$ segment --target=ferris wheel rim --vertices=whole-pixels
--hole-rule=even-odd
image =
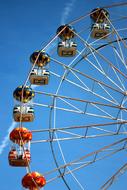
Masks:
[[[117,40],[115,40],[111,42],[103,45],[97,48],[97,50],[105,47],[113,43],[117,43]],[[55,153],[53,153],[53,157],[55,157],[54,159],[56,163],[57,167],[58,165],[58,163],[57,163]],[[56,93],[53,99],[54,99],[53,102],[53,106],[54,104],[55,99],[56,101],[57,94],[58,93]],[[49,130],[49,136],[53,135],[52,134],[51,130]],[[53,145],[52,141],[50,142],[52,147],[50,148],[53,149]],[[127,38],[123,38],[121,39],[126,41],[127,39]],[[60,78],[64,78],[64,73],[63,76]],[[56,91],[59,92],[58,88]],[[52,106],[51,110],[54,109]],[[51,116],[51,111],[50,113],[50,118]],[[51,127],[48,128],[51,129]],[[55,151],[53,150],[52,150],[53,152]],[[60,173],[61,175],[61,170]],[[81,59],[83,59],[82,57]],[[70,72],[69,70],[68,72]],[[120,41],[121,41],[121,40],[120,39]],[[74,65],[74,67],[75,67],[75,66]],[[58,86],[59,86],[59,85],[58,84]],[[63,176],[62,175],[62,177],[63,177]]]

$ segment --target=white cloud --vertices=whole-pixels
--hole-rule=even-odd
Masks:
[[[4,138],[0,146],[0,153],[1,155],[3,151],[6,146],[8,145],[9,137],[10,132],[15,128],[16,124],[17,123],[13,122],[12,123],[9,128],[7,132],[7,134]]]
[[[65,5],[61,19],[61,24],[66,24],[66,21],[68,17],[72,11],[75,3],[77,1],[75,0],[70,0],[70,2],[69,2]]]

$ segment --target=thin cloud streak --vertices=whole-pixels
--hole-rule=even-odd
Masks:
[[[0,156],[3,152],[4,148],[8,145],[9,137],[10,132],[15,128],[16,124],[17,123],[13,122],[12,123],[9,128],[7,132],[7,134],[4,138],[0,146]]]
[[[75,3],[77,1],[75,0],[70,0],[70,2],[65,5],[64,9],[61,20],[61,24],[66,24],[66,21],[68,17],[72,11]]]

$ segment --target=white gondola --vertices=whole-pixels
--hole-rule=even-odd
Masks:
[[[64,42],[60,42],[59,41],[58,46],[57,52],[58,50],[58,55],[62,57],[68,57],[75,56],[76,55],[76,51],[77,45],[76,43],[71,41],[67,42],[63,41]]]
[[[48,70],[44,69],[40,69],[36,68],[34,69],[33,69],[30,75],[30,82],[31,84],[40,85],[47,85],[49,82],[49,75],[50,75]]]
[[[91,32],[91,37],[96,38],[107,38],[108,35],[110,31],[110,25],[106,23],[96,23],[92,25]]]
[[[32,122],[34,119],[34,110],[32,106],[27,106],[29,105],[25,106],[27,105],[23,106],[18,105],[14,107],[13,111],[13,115],[14,121],[18,122],[22,121],[20,122]]]

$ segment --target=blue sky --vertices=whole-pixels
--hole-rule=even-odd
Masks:
[[[57,28],[62,24],[67,23],[82,15],[89,13],[93,9],[100,6],[111,5],[109,4],[120,2],[115,0],[103,0],[105,1],[97,0],[94,1],[90,0],[68,0],[60,1],[56,0],[52,1],[48,0],[11,0],[0,0],[0,21],[1,25],[0,40],[1,62],[1,68],[0,72],[1,80],[0,102],[1,108],[0,120],[1,124],[0,131],[0,148],[1,146],[0,162],[1,174],[0,172],[1,185],[0,190],[7,190],[11,189],[15,190],[19,190],[23,189],[21,185],[21,179],[26,174],[26,170],[23,168],[14,168],[9,166],[8,161],[8,154],[11,144],[8,140],[8,136],[7,135],[11,127],[18,126],[18,124],[13,124],[12,112],[13,108],[16,103],[12,95],[15,88],[24,83],[31,68],[31,64],[28,57],[36,50],[44,47],[56,33]],[[99,162],[80,170],[75,174],[74,172],[75,177],[69,174],[67,181],[72,190],[77,190],[83,189],[88,190],[98,190],[100,186],[124,164],[126,163],[126,152],[120,152],[115,156]],[[56,156],[60,165],[65,164],[65,160],[69,162],[100,148],[121,139],[126,136],[120,136],[103,138],[92,138],[85,141],[76,140],[53,144]],[[51,170],[56,167],[52,155],[49,143],[31,144],[31,154],[32,158],[31,167],[33,171],[38,171],[43,174]],[[86,115],[77,115],[62,111],[58,111],[56,119],[56,128],[62,127],[82,125],[86,124],[113,121],[100,118],[90,117]],[[23,125],[31,130],[40,129],[48,129],[49,125],[49,117],[50,111],[48,108],[35,106],[36,119],[33,123],[25,124]],[[77,90],[77,87],[69,84],[65,81],[64,85],[59,89],[59,94],[69,96],[96,101],[100,101],[100,99],[96,98],[92,95],[84,94],[82,89]],[[55,93],[60,82],[60,78],[50,75],[50,85],[34,89],[44,92]],[[87,39],[90,32],[89,28],[91,23],[89,17],[80,22],[75,25],[77,32],[83,30],[87,32],[81,33],[82,38]],[[75,68],[95,78],[100,80],[101,76],[98,72],[89,66],[80,64]],[[67,189],[61,178],[57,179],[52,182],[47,184],[44,188],[45,190],[58,189],[65,190]],[[126,190],[126,174],[123,174],[110,189],[112,190]],[[56,50],[57,39],[54,44],[55,48],[49,47],[48,51],[53,57],[66,65],[69,65],[73,59],[69,58],[70,59],[59,58],[55,52]],[[121,16],[126,16],[127,7],[119,7],[111,9],[113,19],[118,18]],[[49,104],[51,105],[52,99],[43,95],[37,95],[35,101],[36,103]],[[63,67],[51,61],[50,69],[59,75],[63,75],[64,71]],[[102,50],[102,54],[113,61],[115,56],[110,51],[112,47]],[[43,134],[39,133],[32,136],[36,139],[49,139],[48,134]],[[56,106],[62,106],[68,109],[72,108],[64,102],[59,99],[57,102]],[[77,81],[74,75],[69,73],[68,80],[71,80],[82,86],[81,81]],[[114,96],[119,103],[123,97],[116,92],[112,92],[108,91]],[[105,92],[99,87],[95,87],[95,92],[105,96]],[[77,40],[79,51],[83,50],[83,45],[78,38]],[[106,79],[102,79],[103,82],[114,87],[116,86]],[[80,110],[84,109],[83,104],[75,103],[75,104]],[[97,110],[89,106],[88,110],[95,114]],[[109,111],[111,115],[116,115],[115,109],[110,109]],[[122,76],[121,80],[125,86],[125,90],[127,87],[126,82]],[[87,79],[85,81],[90,87],[93,84]],[[126,58],[127,53],[122,45],[121,47]],[[113,71],[109,69],[109,76],[115,75]],[[53,128],[54,119],[55,111],[52,115],[52,126]],[[114,76],[114,81],[119,84],[118,77]],[[57,133],[58,137],[66,137],[66,135]],[[125,26],[125,20],[121,22],[121,28]],[[64,154],[64,160],[60,150],[61,146]],[[122,117],[125,119],[127,113],[123,113]],[[95,61],[94,55],[89,61]],[[115,26],[120,29],[119,22]],[[57,171],[52,177],[59,175]],[[107,65],[102,68],[107,71]],[[97,132],[91,130],[90,134]],[[84,81],[83,77],[79,76],[81,80]],[[124,72],[124,66],[120,68]],[[125,33],[121,33],[125,38]],[[102,62],[99,57],[97,57],[100,62]],[[84,132],[79,130],[79,134]],[[93,38],[88,41],[91,42]],[[106,97],[110,99],[108,95]],[[49,175],[47,178],[50,179]]]

